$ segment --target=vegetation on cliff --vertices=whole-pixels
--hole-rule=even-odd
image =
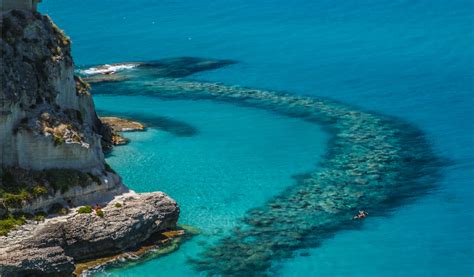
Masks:
[[[1,169],[0,180],[0,209],[20,209],[25,206],[30,202],[41,197],[45,197],[53,195],[59,192],[63,193],[67,192],[70,188],[77,186],[85,187],[94,183],[100,185],[102,182],[99,176],[72,169],[49,169],[41,171],[28,170],[16,167],[5,167]],[[3,216],[0,212],[0,218]]]
[[[0,55],[0,72],[2,76],[0,86],[0,276],[71,276],[77,261],[119,253],[148,239],[151,235],[175,228],[180,213],[176,202],[163,193],[136,194],[130,193],[124,197],[120,195],[128,191],[117,174],[105,163],[103,150],[112,145],[113,130],[98,119],[87,83],[75,76],[69,38],[46,16],[24,10],[0,13]],[[73,207],[99,202],[102,208],[87,206],[77,210]],[[119,197],[122,206],[119,210],[113,201]]]

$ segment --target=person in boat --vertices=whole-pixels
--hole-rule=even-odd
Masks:
[[[355,219],[363,219],[363,218],[367,217],[368,213],[367,212],[363,210],[359,210],[359,213],[352,218]]]

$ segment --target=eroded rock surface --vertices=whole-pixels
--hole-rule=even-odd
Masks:
[[[114,131],[118,132],[137,131],[141,131],[145,130],[145,126],[141,123],[125,119],[116,117],[100,117],[101,121],[105,124],[109,125]]]
[[[1,78],[0,103],[0,276],[71,276],[76,262],[118,253],[148,239],[152,234],[175,228],[179,213],[176,202],[161,192],[142,194],[130,193],[122,183],[121,178],[105,163],[103,151],[111,147],[114,131],[97,117],[88,84],[75,74],[69,39],[48,17],[35,12],[13,10],[0,15],[1,34],[0,43],[0,72]],[[100,202],[102,207],[90,213],[78,213],[78,205],[93,205]],[[49,211],[58,206],[61,211],[57,213]],[[61,212],[70,208],[72,212]]]
[[[93,102],[85,84],[80,79],[74,77],[74,68],[71,56],[70,41],[61,30],[56,27],[49,17],[34,13],[16,10],[1,15],[2,35],[0,41],[0,49],[2,56],[0,60],[1,87],[0,94],[0,153],[2,165],[23,167],[38,170],[57,167],[91,170],[95,168],[103,169],[103,154],[101,148],[101,136],[97,131],[101,124],[95,112]]]
[[[119,253],[146,240],[153,234],[175,228],[179,214],[179,208],[176,202],[162,192],[141,194],[129,193],[118,197],[102,208],[103,218],[94,211],[86,214],[81,214],[76,211],[66,216],[52,218],[38,224],[34,223],[26,224],[6,237],[0,237],[0,276],[22,276],[30,274],[44,275],[51,274],[70,276],[74,270],[74,263],[85,260]]]

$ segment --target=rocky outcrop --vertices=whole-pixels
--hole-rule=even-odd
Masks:
[[[112,129],[113,130],[117,132],[138,131],[143,131],[145,130],[145,126],[141,123],[125,119],[116,117],[100,117],[101,121],[105,124],[109,125]]]
[[[103,124],[97,116],[88,85],[80,77],[75,76],[69,38],[47,17],[35,12],[13,10],[0,14],[1,35],[0,44],[0,73],[1,77],[0,108],[0,276],[71,276],[76,262],[119,253],[148,239],[151,235],[176,227],[179,211],[176,202],[161,192],[142,194],[131,193],[123,184],[120,177],[105,163],[103,150],[110,150],[115,132],[109,125]],[[95,212],[89,205],[77,210],[76,206],[100,203]]]
[[[95,212],[81,214],[76,211],[66,216],[49,219],[42,223],[24,225],[9,236],[0,238],[0,276],[7,276],[44,275],[71,276],[74,269],[74,263],[94,258],[116,254],[147,240],[153,234],[174,228],[178,219],[179,209],[176,202],[161,192],[140,194],[129,193],[118,197],[101,209],[103,216]]]
[[[70,40],[54,24],[48,17],[35,13],[14,10],[1,15],[2,36],[0,42],[0,49],[2,57],[0,61],[1,86],[0,101],[0,147],[1,165],[6,166],[17,166],[38,170],[57,167],[78,169],[88,171],[98,168],[103,169],[104,159],[101,147],[101,136],[96,132],[101,122],[95,113],[92,98],[78,78],[74,78],[74,69],[70,51]]]
[[[126,145],[130,140],[121,135],[121,132],[145,131],[145,126],[141,123],[129,120],[116,117],[101,117],[100,119],[104,126],[105,126],[111,130],[109,135],[108,131],[107,139],[111,141],[106,142],[111,144],[106,150],[111,150],[112,146]]]
[[[101,122],[96,114],[93,101],[89,91],[89,86],[80,77],[74,76],[74,64],[71,56],[70,39],[47,17],[34,12],[13,10],[2,14],[0,18],[1,30],[0,49],[1,53],[0,68],[1,81],[0,100],[0,167],[30,169],[32,174],[47,169],[73,169],[88,173],[96,179],[104,181],[94,181],[95,186],[84,188],[71,188],[68,196],[50,190],[48,199],[30,203],[29,207],[40,208],[42,203],[48,206],[54,202],[64,202],[69,201],[81,203],[90,196],[95,195],[93,198],[116,195],[124,191],[120,178],[106,171],[102,144],[108,147],[112,134],[111,128]],[[16,184],[9,184],[2,176],[0,185],[15,189]],[[28,213],[33,209],[27,209]]]

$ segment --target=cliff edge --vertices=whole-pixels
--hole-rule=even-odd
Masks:
[[[117,174],[105,163],[103,151],[110,147],[113,131],[98,119],[88,85],[79,77],[74,75],[74,64],[71,55],[71,41],[48,17],[32,11],[11,10],[0,14],[1,37],[0,42],[0,73],[1,77],[0,104],[0,237],[0,275],[45,274],[72,274],[71,267],[77,261],[121,251],[147,239],[151,234],[175,227],[179,212],[177,204],[162,192],[143,195],[129,193],[122,212],[117,212],[118,208],[110,205],[128,191]],[[100,203],[94,212],[84,214],[77,206]],[[37,253],[42,258],[34,258]],[[118,235],[117,230],[124,231]],[[122,218],[126,214],[128,219]]]

